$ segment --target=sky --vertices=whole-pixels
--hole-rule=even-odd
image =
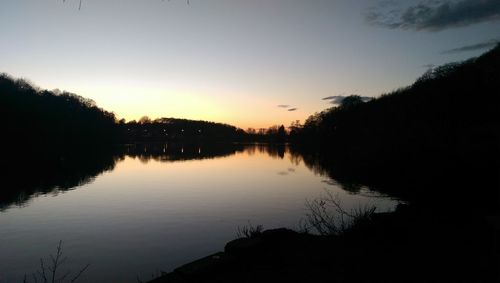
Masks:
[[[500,1],[496,0],[355,0],[188,0],[146,0],[83,0],[79,9],[79,0],[0,0],[0,71],[18,78],[25,78],[41,88],[65,90],[92,99],[101,107],[128,121],[147,115],[151,118],[172,117],[228,123],[245,129],[249,127],[258,128],[279,124],[289,125],[294,120],[304,121],[309,115],[327,108],[344,96],[354,94],[366,97],[375,97],[412,83],[430,67],[466,59],[483,53],[500,41]]]

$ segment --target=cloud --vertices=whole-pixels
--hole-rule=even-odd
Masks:
[[[491,40],[475,44],[462,46],[462,47],[455,48],[443,51],[441,54],[451,54],[478,50],[492,48],[496,46],[496,45],[500,43],[500,39],[491,39]]]
[[[365,18],[369,24],[382,26],[387,28],[422,31],[438,31],[450,28],[462,27],[484,22],[496,21],[500,20],[500,0],[421,0],[416,4],[403,9],[399,8],[395,2],[382,2],[377,6],[371,9],[366,13]]]
[[[335,96],[330,96],[322,98],[322,100],[328,100],[331,104],[338,105],[348,96],[341,95],[337,95]],[[361,96],[362,101],[366,102],[369,101],[374,98],[373,97]]]
[[[295,111],[299,109],[294,107],[292,109],[292,106],[283,104],[277,105],[278,108],[283,108],[287,110],[288,111]]]
[[[330,96],[322,98],[322,100],[329,100],[331,104],[340,104],[342,101],[346,96],[340,95],[336,95],[338,96]]]

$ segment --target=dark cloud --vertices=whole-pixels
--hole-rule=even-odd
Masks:
[[[299,108],[292,108],[292,106],[283,104],[277,105],[278,108],[282,108],[287,110],[288,111],[295,111]]]
[[[450,54],[477,50],[486,49],[495,47],[496,45],[500,43],[500,40],[496,39],[491,40],[475,44],[469,45],[464,46],[447,50],[446,50],[440,53],[442,54]]]
[[[340,97],[342,98],[346,96],[338,95],[336,96],[328,96],[321,99],[324,100],[331,100],[336,99]]]
[[[328,100],[331,104],[338,105],[348,96],[341,95],[337,95],[335,96],[330,96],[322,98],[322,100]],[[361,96],[360,96],[363,101],[366,102],[372,99],[373,99],[373,97]]]
[[[416,4],[403,9],[399,8],[395,2],[381,2],[381,4],[369,10],[366,15],[366,19],[368,23],[394,29],[437,31],[445,29],[472,25],[477,23],[500,20],[500,0],[421,0]]]
[[[328,100],[331,102],[329,103],[336,104],[340,104],[342,101],[346,96],[340,95],[336,95],[338,96],[330,96],[322,98],[322,100]]]

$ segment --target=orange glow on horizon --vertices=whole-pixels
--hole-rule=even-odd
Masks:
[[[155,89],[148,89],[141,86],[119,86],[115,88],[98,86],[76,88],[76,93],[88,98],[99,97],[96,101],[97,105],[105,110],[114,112],[117,119],[134,120],[138,121],[141,117],[146,116],[153,120],[159,118],[176,118],[194,120],[201,120],[228,124],[245,130],[249,128],[259,129],[277,125],[283,125],[287,127],[296,120],[304,121],[307,117],[317,111],[319,107],[309,107],[309,110],[300,108],[293,112],[276,106],[282,103],[278,100],[249,95],[231,95],[230,93],[210,91],[176,89],[167,91]]]

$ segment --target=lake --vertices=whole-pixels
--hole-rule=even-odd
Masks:
[[[392,210],[398,202],[362,186],[345,190],[344,186],[333,180],[285,146],[246,145],[212,146],[155,144],[128,146],[117,154],[87,153],[80,156],[58,156],[53,170],[49,161],[39,165],[22,167],[25,174],[8,183],[8,194],[3,194],[0,209],[0,282],[22,282],[24,274],[30,275],[39,269],[42,256],[47,261],[50,254],[54,254],[59,241],[63,241],[63,253],[68,259],[61,269],[61,273],[71,269],[74,273],[87,264],[91,265],[77,282],[137,282],[137,278],[144,281],[150,279],[161,271],[169,271],[180,265],[223,249],[226,242],[236,238],[238,228],[247,225],[263,225],[265,229],[284,227],[298,229],[307,214],[305,202],[319,197],[327,191],[337,194],[346,209],[367,205],[375,205],[379,211]],[[20,164],[36,162],[33,158],[26,157]]]

